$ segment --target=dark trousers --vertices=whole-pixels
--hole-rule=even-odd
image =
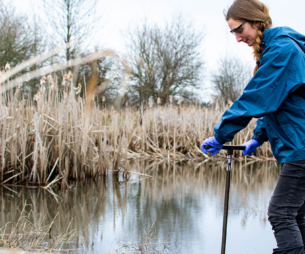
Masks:
[[[300,161],[283,163],[281,167],[281,173],[278,182],[276,186],[268,208],[268,220],[270,221],[277,242],[278,248],[274,249],[274,253],[283,253],[287,254],[298,253],[305,253],[303,249],[305,238],[305,164],[305,160]]]

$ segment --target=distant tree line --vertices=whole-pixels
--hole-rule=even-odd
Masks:
[[[115,59],[103,58],[98,61],[67,69],[56,73],[59,78],[71,70],[75,75],[75,85],[81,84],[83,93],[86,83],[95,69],[98,74],[98,82],[97,97],[99,101],[105,100],[109,105],[118,100],[121,106],[127,102],[131,105],[147,103],[150,99],[163,105],[169,102],[170,98],[177,101],[192,102],[197,101],[203,92],[206,73],[204,57],[202,53],[204,35],[202,29],[196,29],[192,21],[179,14],[171,16],[171,20],[162,24],[149,22],[146,20],[125,32],[125,40],[129,55],[128,59]],[[36,15],[30,17],[24,14],[16,13],[15,7],[10,4],[6,5],[0,0],[0,70],[4,69],[7,63],[12,67],[31,57],[39,55],[51,49],[57,45],[77,40],[80,42],[63,53],[30,67],[24,72],[38,69],[46,65],[64,61],[68,62],[74,58],[88,55],[94,51],[103,49],[103,44],[93,42],[97,32],[97,24],[101,24],[101,17],[97,10],[97,0],[43,0],[37,1],[41,11],[47,19],[41,19]],[[219,70],[212,75],[212,80],[215,96],[225,101],[230,100],[234,101],[240,94],[248,77],[247,70],[235,59],[225,59],[220,61]],[[22,90],[33,97],[41,83],[37,78],[24,83]],[[128,81],[125,80],[128,75]]]

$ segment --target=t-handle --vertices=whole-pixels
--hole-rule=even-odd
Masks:
[[[245,150],[246,148],[246,146],[238,145],[223,145],[222,149],[227,150],[227,154],[230,155],[232,155],[234,150]],[[204,148],[207,149],[208,149],[213,147],[209,145],[205,145]]]

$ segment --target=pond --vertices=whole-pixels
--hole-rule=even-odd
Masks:
[[[28,215],[28,219],[37,227],[41,225],[49,225],[53,222],[50,237],[69,231],[74,232],[74,237],[62,249],[70,249],[72,253],[205,253],[220,253],[221,244],[223,212],[225,187],[226,161],[190,162],[144,161],[130,161],[124,167],[129,171],[134,172],[127,176],[121,172],[115,177],[110,170],[107,176],[81,182],[71,182],[69,190],[55,190],[51,193],[43,189],[33,189],[6,187],[0,187],[0,228],[9,222],[13,224],[17,222],[23,208]],[[271,227],[267,219],[267,212],[268,204],[279,175],[280,169],[277,163],[273,161],[263,162],[240,162],[234,161],[232,165],[230,201],[229,206],[227,243],[226,254],[238,254],[271,253],[276,244]]]

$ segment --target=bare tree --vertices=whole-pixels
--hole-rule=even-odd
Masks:
[[[42,52],[44,48],[43,45],[43,37],[40,32],[40,28],[37,22],[30,23],[27,17],[21,14],[15,14],[15,8],[11,5],[4,5],[2,1],[0,1],[0,35],[1,33],[0,42],[0,68],[4,68],[5,64],[8,63],[12,66],[14,66],[31,57]]]
[[[155,101],[160,97],[162,104],[167,103],[170,95],[175,96],[189,94],[184,92],[185,90],[194,91],[199,88],[202,82],[204,67],[203,59],[200,48],[203,38],[203,34],[195,29],[192,21],[188,20],[181,15],[172,16],[172,20],[163,27],[156,24],[151,25],[146,21],[134,30],[128,32],[129,41],[128,46],[131,56],[132,81],[129,87],[129,96],[136,102],[140,102],[147,101],[151,95]]]
[[[85,51],[95,35],[94,31],[97,26],[100,16],[95,12],[97,5],[97,0],[52,0],[54,1],[46,0],[42,0],[43,2],[45,12],[51,25],[53,29],[52,36],[53,40],[55,39],[53,34],[57,34],[57,43],[65,42],[65,43],[77,40],[79,40],[82,42],[82,46]],[[75,56],[77,50],[78,44],[72,48],[66,49],[66,60],[68,61]]]
[[[1,33],[0,42],[0,69],[4,69],[7,62],[12,67],[13,67],[28,59],[33,56],[41,54],[46,49],[46,40],[42,31],[42,28],[38,19],[34,15],[33,19],[23,14],[16,13],[15,8],[11,3],[5,4],[0,0],[0,35]],[[21,90],[27,94],[32,93],[36,91],[36,84],[40,83],[36,79],[26,82],[25,81]],[[22,71],[16,75],[42,67],[44,63],[40,62]]]
[[[226,103],[230,101],[234,102],[241,94],[243,90],[246,85],[250,80],[252,76],[251,68],[249,64],[241,62],[237,57],[229,57],[227,56],[220,60],[218,65],[219,69],[212,74],[212,79],[214,95],[220,100]]]
[[[98,32],[101,28],[101,12],[96,12],[97,8],[98,0],[42,0],[44,11],[52,28],[52,35],[53,44],[61,44],[62,42],[66,43],[74,41],[79,41],[76,45],[71,48],[67,48],[65,55],[66,62],[78,56],[86,56],[93,52],[102,48],[100,44],[95,42],[98,40]],[[97,85],[100,90],[100,96],[108,95],[113,90],[111,85],[104,86],[106,73],[111,69],[112,62],[104,58],[93,63],[89,63],[73,68],[68,68],[67,70],[73,70],[75,79],[74,78],[75,84],[80,84],[84,89],[85,81],[89,80],[95,69],[98,75]],[[57,73],[60,78],[62,73]]]

